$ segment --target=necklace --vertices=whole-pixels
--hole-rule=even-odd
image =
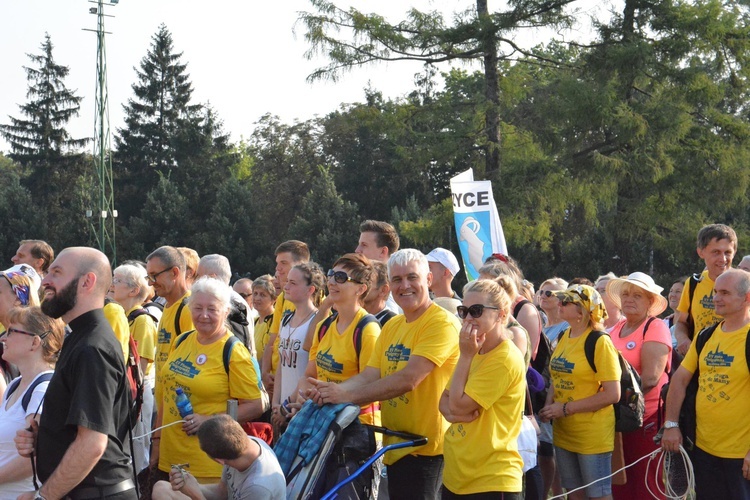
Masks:
[[[304,320],[294,327],[291,326],[292,320],[293,322],[294,317],[291,318],[289,322],[289,333],[286,339],[286,345],[289,346],[291,341],[291,338],[298,329],[299,327],[308,323],[310,318],[317,313],[317,309],[313,309],[304,319]]]

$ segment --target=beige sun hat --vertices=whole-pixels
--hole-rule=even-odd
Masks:
[[[647,312],[647,316],[653,317],[657,316],[666,310],[668,303],[667,299],[661,295],[663,288],[655,284],[654,280],[647,274],[640,272],[634,272],[627,276],[627,278],[618,278],[612,279],[607,283],[606,290],[609,297],[619,310],[621,307],[621,302],[620,295],[624,287],[628,284],[636,286],[653,295],[655,299]]]

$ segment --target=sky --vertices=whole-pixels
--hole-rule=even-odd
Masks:
[[[313,10],[308,0],[250,1],[224,0],[121,0],[116,6],[105,7],[105,13],[114,16],[105,18],[107,63],[111,131],[115,132],[124,122],[123,103],[134,96],[131,87],[136,80],[135,68],[147,53],[153,36],[163,22],[172,34],[175,52],[181,52],[193,85],[193,103],[210,103],[224,123],[224,129],[236,141],[250,136],[258,119],[267,113],[279,116],[283,122],[302,121],[334,111],[343,103],[361,102],[368,84],[388,97],[397,98],[413,89],[414,76],[423,66],[415,62],[384,63],[357,69],[345,75],[337,83],[321,81],[309,84],[305,78],[316,68],[325,65],[324,59],[306,60],[308,46],[304,39],[304,26],[294,26],[300,12]],[[9,123],[8,116],[21,118],[18,105],[26,102],[27,80],[23,67],[31,64],[26,54],[38,54],[46,32],[51,36],[55,61],[70,68],[65,84],[83,98],[79,117],[72,118],[67,127],[73,138],[92,137],[94,130],[94,103],[96,80],[96,34],[83,29],[96,29],[96,16],[88,13],[95,3],[84,0],[6,0],[0,4],[0,16],[4,21],[0,36],[3,72],[0,82],[0,123]],[[392,21],[400,20],[410,5],[425,10],[439,10],[446,12],[475,5],[473,1],[427,0],[373,2],[358,0],[336,3],[343,6],[350,5],[367,12],[375,11]],[[588,37],[587,15],[604,12],[604,4],[595,0],[579,0],[580,24],[566,38]],[[548,34],[528,32],[517,36],[527,46],[547,40]],[[0,137],[0,151],[8,153],[8,144]],[[490,1],[490,10],[502,8],[501,2]]]

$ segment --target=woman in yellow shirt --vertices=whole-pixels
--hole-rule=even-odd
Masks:
[[[492,280],[477,280],[466,285],[463,291],[463,305],[456,309],[463,322],[459,342],[460,356],[451,380],[439,403],[439,410],[451,424],[445,435],[442,499],[470,497],[522,499],[522,473],[523,461],[518,451],[517,442],[522,423],[525,392],[525,363],[521,353],[511,340],[511,335],[506,326],[510,312],[511,299],[501,285]]]
[[[584,347],[586,339],[594,331],[603,331],[602,321],[606,318],[606,310],[602,298],[594,288],[584,285],[572,285],[564,291],[554,293],[560,300],[560,317],[571,325],[562,334],[549,362],[552,388],[548,393],[547,402],[538,415],[545,421],[553,420],[553,440],[562,486],[569,491],[588,484],[587,489],[569,493],[569,498],[576,500],[589,498],[611,499],[611,458],[614,447],[614,436],[615,420],[613,404],[620,400],[620,367],[617,351],[608,335],[603,334],[596,341],[594,352],[595,372],[587,360]]]

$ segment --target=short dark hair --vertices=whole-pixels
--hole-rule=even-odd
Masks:
[[[351,278],[366,286],[366,291],[359,298],[359,302],[363,303],[368,291],[372,288],[373,284],[374,272],[372,261],[362,254],[352,253],[347,253],[335,261],[332,267],[341,266],[346,270]]]
[[[41,268],[42,272],[46,272],[54,258],[54,250],[48,243],[42,240],[21,240],[18,245],[21,246],[27,244],[31,245],[29,251],[32,257],[36,259],[42,259],[43,261]]]
[[[376,243],[378,247],[387,247],[390,255],[396,252],[399,248],[400,242],[399,237],[394,226],[386,222],[373,220],[365,220],[359,227],[360,233],[368,232],[372,232],[376,234]]]
[[[291,254],[295,262],[301,263],[310,261],[310,252],[307,244],[298,240],[289,240],[280,244],[276,249],[274,255],[287,252]]]
[[[157,258],[169,268],[178,267],[181,273],[184,275],[186,271],[186,264],[184,254],[174,247],[165,245],[158,248],[148,255],[145,262],[147,262],[154,258]]]
[[[722,224],[711,224],[703,227],[699,232],[697,238],[697,246],[700,250],[706,248],[713,239],[719,240],[726,239],[732,243],[736,252],[737,248],[737,236],[734,230],[729,226]]]
[[[212,417],[201,424],[197,433],[200,448],[213,459],[234,460],[240,457],[247,447],[249,438],[240,424],[226,414],[220,414]]]

